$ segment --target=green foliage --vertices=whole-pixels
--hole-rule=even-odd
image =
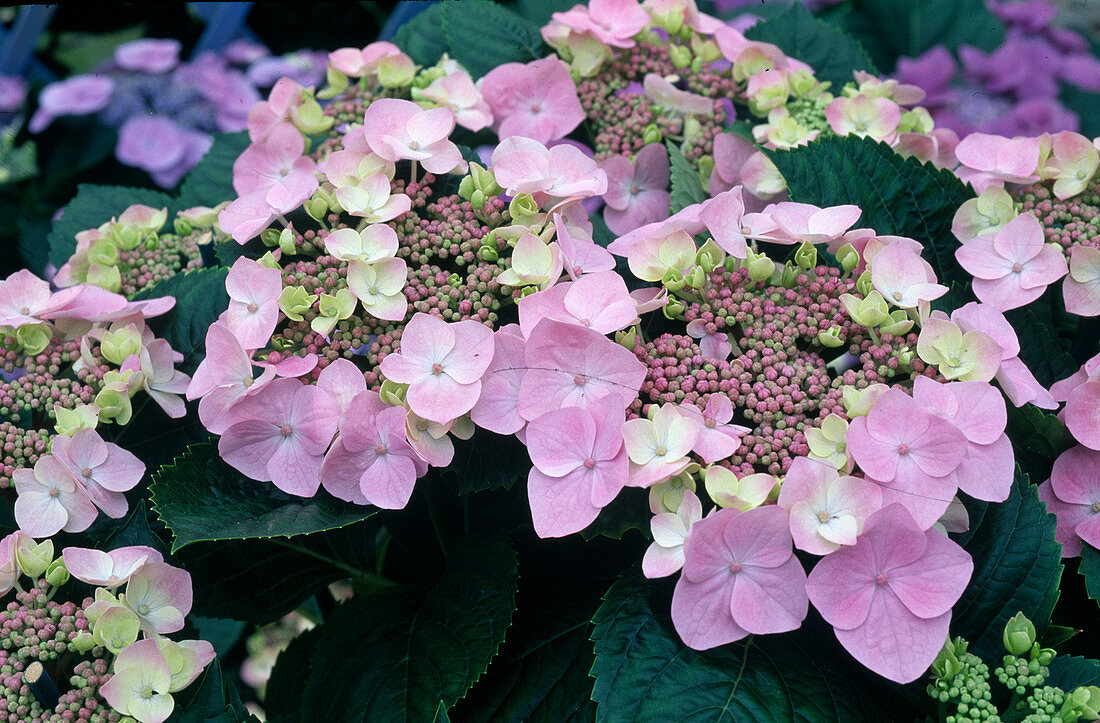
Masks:
[[[1036,487],[1029,483],[1027,476],[1018,470],[1008,500],[987,505],[980,516],[971,513],[971,530],[959,540],[974,561],[974,572],[969,585],[953,609],[952,632],[971,641],[971,651],[989,661],[1003,654],[1002,633],[1007,621],[1019,611],[1034,623],[1039,635],[1043,635],[1059,595],[1058,587],[1063,569],[1060,544],[1055,541],[1055,517],[1046,511],[1046,505],[1038,497]]]
[[[58,33],[52,57],[68,69],[70,75],[78,75],[92,72],[105,61],[111,58],[117,46],[144,37],[147,28],[143,23],[111,32],[94,33],[70,31]]]
[[[1058,686],[1066,691],[1071,691],[1080,686],[1100,686],[1100,661],[1093,659],[1076,656],[1060,655],[1053,660],[1048,667],[1050,672],[1048,680],[1049,684]]]
[[[833,92],[838,93],[845,83],[853,81],[853,71],[861,70],[877,75],[878,71],[866,51],[851,34],[815,17],[799,2],[794,2],[782,14],[755,25],[746,32],[746,37],[752,40],[771,43],[778,46],[788,55],[804,62],[812,67],[818,80],[831,82]]]
[[[155,473],[150,488],[153,508],[174,536],[172,552],[196,542],[297,536],[336,529],[360,522],[373,515],[378,510],[337,500],[323,491],[310,498],[294,497],[282,492],[269,483],[249,480],[222,460],[214,443],[192,446],[185,454]]]
[[[209,664],[200,678],[185,690],[174,695],[176,704],[172,714],[166,723],[240,723],[244,721],[256,721],[245,710],[233,682],[222,674],[220,661],[216,659]]]
[[[671,141],[666,141],[670,159],[671,193],[671,213],[675,214],[687,206],[703,202],[706,197],[698,172],[686,159],[677,145]]]
[[[438,473],[440,478],[453,480],[460,494],[496,489],[509,489],[518,482],[524,480],[532,467],[524,445],[517,440],[514,435],[499,435],[479,428],[470,440],[454,439],[455,455],[452,463]]]
[[[580,533],[584,539],[589,540],[601,536],[619,540],[631,529],[639,530],[644,537],[649,538],[651,515],[649,511],[646,491],[628,488],[624,488],[615,499],[601,510],[597,519]]]
[[[1027,365],[1041,385],[1048,388],[1055,382],[1068,377],[1078,370],[1079,366],[1056,335],[1055,319],[1053,313],[1047,313],[1041,318],[1034,304],[1027,307],[1008,311],[1004,314],[1016,331],[1020,342],[1020,359]]]
[[[846,204],[856,204],[864,211],[856,225],[872,228],[880,234],[907,236],[921,242],[924,247],[923,255],[932,265],[941,283],[968,285],[971,277],[957,263],[954,253],[959,244],[950,230],[954,214],[963,202],[973,197],[973,193],[950,172],[895,153],[888,145],[865,138],[833,136],[816,140],[805,146],[788,150],[765,150],[786,180],[792,200],[825,207]]]
[[[756,637],[702,653],[688,649],[648,598],[654,584],[630,574],[612,585],[593,621],[596,659],[592,671],[596,679],[592,698],[598,702],[598,722],[691,720],[708,721],[764,721],[883,720],[865,708],[869,695],[856,689],[838,665],[842,655],[825,639],[786,635],[780,638]]]
[[[523,63],[542,57],[546,50],[541,37],[539,26],[500,5],[482,0],[467,0],[461,3],[453,2],[437,3],[400,28],[393,40],[421,66],[435,65],[444,52],[465,67],[476,80],[497,66],[511,62]]]
[[[190,171],[181,184],[178,196],[174,204],[174,210],[183,210],[197,206],[213,207],[222,202],[234,200],[238,195],[232,185],[232,168],[236,158],[249,146],[249,138],[247,132],[239,132],[216,135],[212,146],[197,165]]]
[[[272,698],[271,702],[300,709],[273,708],[272,714],[305,723],[325,721],[434,720],[441,700],[448,708],[463,697],[488,666],[504,638],[514,610],[517,577],[516,558],[504,533],[467,541],[451,553],[441,580],[429,590],[404,586],[394,587],[350,600],[328,618],[315,638],[296,648],[294,656],[276,663],[276,677],[285,681],[284,665],[292,665],[300,676],[309,671],[301,696]],[[308,654],[308,665],[301,664]]]
[[[1083,576],[1088,597],[1100,603],[1100,551],[1085,543],[1082,551],[1079,568],[1079,574]]]
[[[1060,99],[1067,108],[1077,113],[1080,119],[1081,125],[1079,132],[1091,138],[1100,136],[1100,93],[1088,91],[1068,84],[1062,84],[1061,88]]]
[[[96,228],[120,214],[130,205],[139,203],[155,208],[169,207],[172,203],[171,197],[159,191],[118,186],[100,186],[81,183],[75,197],[63,208],[61,217],[53,222],[49,237],[49,260],[59,269],[76,250],[76,234],[82,231]]]
[[[202,357],[202,350],[208,328],[228,306],[229,298],[224,284],[228,273],[228,268],[203,268],[177,274],[158,284],[143,289],[134,296],[135,300],[139,300],[172,296],[176,298],[176,304],[167,314],[150,320],[149,325],[158,337],[166,339],[174,349],[184,355],[184,361],[176,367],[189,374],[197,367]]]
[[[1044,479],[1049,476],[1051,466],[1055,458],[1076,443],[1063,422],[1055,415],[1030,404],[1019,407],[1007,404],[1008,418],[1006,432],[1012,442],[1018,463],[1031,478]]]
[[[887,72],[892,71],[899,56],[916,57],[936,45],[943,45],[952,51],[964,44],[977,47],[988,52],[1000,45],[1004,38],[1004,25],[987,10],[982,0],[854,0],[823,14],[827,19],[850,32],[861,42],[878,67]]]

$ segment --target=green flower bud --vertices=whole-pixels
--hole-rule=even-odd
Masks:
[[[132,415],[132,406],[130,397],[127,387],[122,384],[109,384],[98,393],[94,401],[95,405],[100,407],[100,421],[113,421],[122,425],[127,424]]]
[[[1055,650],[1048,648],[1042,648],[1037,651],[1035,660],[1039,663],[1040,666],[1045,666],[1050,664],[1058,654]]]
[[[515,223],[521,225],[530,225],[539,214],[539,206],[531,194],[520,194],[512,199],[508,208],[510,215]]]
[[[116,603],[109,603],[94,623],[92,633],[96,643],[105,647],[113,653],[117,654],[137,640],[140,630],[140,621],[136,614],[124,605]]]
[[[873,328],[889,319],[889,307],[884,297],[877,291],[873,290],[863,299],[851,294],[842,294],[840,299],[853,321],[867,328]]]
[[[383,402],[390,405],[397,406],[404,406],[409,384],[400,384],[391,380],[385,379],[382,384],[379,393]]]
[[[684,10],[673,7],[665,12],[659,12],[651,14],[653,24],[667,31],[670,36],[678,35],[684,24]]]
[[[317,296],[309,294],[305,288],[300,286],[286,287],[282,290],[278,299],[278,303],[281,310],[291,321],[303,321],[302,314],[309,310],[317,300]]]
[[[696,256],[696,262],[706,274],[713,272],[713,270],[724,263],[726,256],[725,251],[711,238],[706,241],[700,248]]]
[[[465,200],[469,201],[475,188],[472,176],[468,175],[461,179],[458,189],[459,196]]]
[[[747,260],[743,260],[729,255],[723,262],[723,267],[729,272],[733,272],[741,268],[743,263],[747,263]]]
[[[714,160],[712,155],[708,155],[702,157],[698,162],[698,167],[702,182],[706,191],[710,192],[710,179],[715,165]]]
[[[659,128],[655,125],[651,124],[646,126],[643,132],[643,144],[661,143],[663,139],[663,135]]]
[[[794,259],[797,266],[805,270],[814,269],[817,265],[817,259],[818,255],[816,247],[803,241],[795,252]]]
[[[109,238],[101,238],[92,243],[88,249],[87,256],[89,263],[110,266],[117,265],[119,258],[119,247]]]
[[[73,640],[72,643],[79,653],[85,653],[91,650],[97,644],[92,634],[86,630],[81,630]]]
[[[180,218],[176,218],[173,223],[173,227],[176,234],[180,236],[187,236],[192,232],[193,228],[190,223]]]
[[[703,59],[697,56],[692,59],[690,66],[693,73],[699,73],[703,70],[704,63]]]
[[[63,585],[70,579],[70,575],[64,563],[63,559],[59,557],[51,562],[45,573],[45,579],[51,585],[57,587]]]
[[[268,251],[256,261],[261,265],[268,268],[281,270],[281,267],[271,251]]]
[[[817,339],[822,345],[828,348],[836,348],[842,346],[844,343],[840,336],[840,327],[834,326],[826,330],[819,333]]]
[[[932,664],[932,669],[940,680],[948,682],[958,674],[962,669],[955,652],[954,646],[949,638],[945,645],[937,655]]]
[[[539,292],[541,290],[536,286],[526,286],[520,289],[520,297],[524,298]]]
[[[797,284],[797,277],[799,274],[799,269],[787,261],[784,265],[780,280],[781,285],[788,288],[794,288]]]
[[[358,299],[346,288],[338,290],[335,296],[323,293],[319,294],[319,315],[311,321],[311,328],[314,332],[327,337],[339,321],[350,317],[354,311]]]
[[[292,255],[296,253],[295,240],[294,234],[288,226],[287,228],[283,228],[279,235],[278,244],[283,253],[288,255]]]
[[[664,316],[670,320],[679,318],[683,314],[685,307],[683,303],[675,299],[670,299],[662,309]]]
[[[124,328],[105,333],[100,341],[100,349],[104,359],[120,367],[129,356],[139,354],[142,348],[142,337],[135,326],[131,325]]]
[[[690,48],[680,45],[669,45],[668,49],[671,61],[677,69],[682,69],[689,66],[692,61],[692,54]]]
[[[1062,709],[1072,702],[1073,710],[1079,715],[1078,720],[1097,720],[1100,716],[1100,687],[1094,686],[1081,686],[1067,694],[1067,699]]]
[[[274,247],[279,245],[279,240],[281,233],[279,229],[269,228],[261,232],[260,237],[261,241],[268,247]]]
[[[908,315],[905,310],[900,309],[896,309],[891,312],[887,321],[883,323],[880,329],[883,333],[888,333],[895,336],[900,336],[907,333],[913,326],[914,322]]]
[[[474,162],[469,163],[469,173],[473,180],[476,189],[481,191],[487,197],[497,196],[503,192],[503,188],[497,183],[493,171]]]
[[[89,268],[86,277],[86,283],[98,286],[112,292],[117,293],[121,287],[121,277],[119,268],[113,265],[109,266],[97,264],[92,264]]]
[[[144,230],[131,227],[121,226],[116,223],[113,226],[110,237],[122,250],[132,250],[141,244],[145,237]]]
[[[859,278],[856,285],[859,293],[865,297],[869,295],[874,289],[870,270],[865,270]]]
[[[331,116],[324,115],[323,109],[313,96],[307,92],[303,91],[301,104],[296,108],[290,108],[289,113],[292,124],[306,136],[316,136],[325,133],[333,126],[335,119]]]
[[[858,265],[860,260],[860,255],[851,244],[846,243],[838,249],[836,256],[837,260],[841,265],[845,273],[849,273],[855,269]]]
[[[901,114],[897,132],[902,133],[906,132],[929,133],[934,128],[934,122],[928,111],[922,107],[916,107]]]
[[[775,263],[764,254],[756,254],[750,250],[748,257],[748,261],[747,266],[750,279],[755,282],[761,282],[770,279],[776,269]]]
[[[335,97],[345,92],[349,85],[349,81],[348,76],[330,65],[327,70],[326,77],[326,87],[316,94],[316,98],[328,100]]]
[[[632,326],[627,330],[615,332],[615,342],[621,345],[631,351],[633,351],[635,347],[637,338],[637,326]]]
[[[695,266],[687,278],[687,282],[690,287],[697,290],[704,288],[707,277],[705,272],[701,267]]]
[[[480,189],[475,189],[471,195],[470,200],[471,205],[476,209],[481,209],[485,204],[486,198],[484,193]]]
[[[343,210],[334,194],[323,187],[319,187],[314,193],[313,198],[324,201],[330,211],[338,213]]]
[[[669,291],[674,292],[683,289],[686,283],[683,273],[675,269],[668,269],[662,278],[662,283]]]
[[[1021,656],[1030,651],[1036,640],[1036,630],[1034,624],[1024,616],[1023,612],[1019,612],[1006,623],[1003,635],[1004,648],[1012,655]]]
[[[47,539],[42,542],[34,544],[27,543],[18,545],[16,551],[16,560],[20,571],[32,578],[38,578],[45,572],[53,560],[54,552],[53,540]]]
[[[691,39],[690,44],[693,53],[697,56],[701,58],[704,63],[711,63],[723,57],[722,53],[714,41],[699,35],[693,35]]]
[[[898,362],[902,367],[907,368],[911,366],[915,353],[913,349],[909,347],[905,347],[896,354]]]
[[[411,85],[415,76],[416,66],[406,59],[386,59],[378,66],[378,83],[385,88],[397,88]]]
[[[48,345],[52,338],[52,333],[49,326],[44,323],[30,323],[22,325],[15,330],[15,337],[21,348],[29,355],[33,356],[41,353]]]
[[[463,284],[463,279],[458,273],[453,273],[449,275],[447,282],[450,285],[455,288],[459,288]]]
[[[95,405],[87,404],[82,404],[71,410],[58,406],[54,408],[55,416],[55,429],[59,434],[70,437],[80,430],[86,428],[95,429],[99,421],[99,410]]]
[[[479,248],[479,255],[482,260],[489,263],[495,263],[499,257],[498,251],[493,246],[484,245]]]
[[[315,197],[305,200],[304,208],[310,217],[317,221],[321,221],[328,215],[328,205],[324,200]],[[286,251],[284,246],[284,252],[289,253],[293,253],[293,251]],[[293,238],[290,245],[293,249]]]

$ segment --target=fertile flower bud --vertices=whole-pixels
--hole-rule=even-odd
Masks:
[[[1005,648],[1011,655],[1022,656],[1030,650],[1036,639],[1036,630],[1034,624],[1026,618],[1022,612],[1019,612],[1007,622],[1003,634],[1003,641]]]
[[[62,558],[57,558],[50,564],[45,573],[45,579],[51,585],[57,587],[65,584],[70,578],[70,574],[66,567]]]
[[[479,255],[482,260],[491,263],[495,263],[499,257],[498,251],[494,247],[487,245],[483,245],[479,250]]]
[[[530,226],[537,222],[539,214],[539,206],[531,194],[520,194],[512,199],[510,203],[508,209],[514,223],[519,225]]]
[[[723,57],[721,51],[713,40],[707,39],[700,35],[692,35],[690,45],[693,53],[697,56],[701,58],[704,63],[711,63]]]
[[[726,253],[712,238],[706,241],[700,248],[696,255],[696,262],[706,274],[710,273],[725,261]]]
[[[697,290],[702,289],[706,283],[706,275],[701,267],[696,266],[687,278],[687,282],[690,287]]]
[[[683,313],[686,307],[681,302],[675,299],[670,299],[662,309],[662,312],[669,320],[679,318]]]
[[[40,354],[46,347],[52,338],[52,333],[48,325],[44,323],[31,323],[22,325],[16,329],[15,334],[16,340],[27,354],[32,356]]]
[[[794,254],[794,260],[799,267],[805,270],[809,270],[815,268],[817,264],[817,249],[810,243],[802,242]]]
[[[312,94],[302,91],[302,103],[296,107],[292,106],[288,109],[291,122],[299,131],[308,136],[316,136],[325,133],[333,126],[335,119],[331,116],[324,115],[323,109]]]
[[[404,406],[409,384],[401,384],[387,379],[383,381],[379,392],[381,399],[384,403],[394,406]]]
[[[266,246],[270,247],[279,246],[280,231],[277,229],[269,228],[260,233],[260,239]]]
[[[310,309],[317,300],[316,295],[310,295],[303,286],[284,287],[280,294],[278,300],[278,304],[282,312],[293,321],[303,321],[302,314]]]
[[[860,294],[865,297],[873,291],[874,287],[870,270],[866,270],[861,275],[857,281],[856,287]]]
[[[345,92],[349,85],[349,80],[346,74],[330,65],[327,69],[326,76],[326,87],[316,94],[316,98],[328,100],[335,97]]]
[[[173,223],[173,228],[176,234],[180,236],[185,236],[190,234],[193,229],[190,223],[180,218],[176,218]]]
[[[819,332],[817,339],[824,346],[830,348],[836,348],[841,346],[845,343],[840,336],[840,327],[834,326],[827,330]]]
[[[32,578],[38,578],[44,573],[53,560],[54,550],[53,540],[48,539],[36,544],[30,537],[21,535],[16,548],[16,560],[20,571]]]
[[[88,270],[86,278],[86,283],[91,284],[115,293],[118,293],[121,288],[121,277],[120,272],[117,266],[108,266],[97,264],[92,264]]]
[[[874,290],[863,299],[851,294],[841,294],[840,299],[853,321],[867,328],[874,328],[889,318],[889,307],[884,297],[878,291]]]
[[[908,111],[901,114],[898,127],[898,133],[912,132],[919,133],[928,133],[932,131],[934,126],[934,122],[928,111],[922,107],[915,107]]]
[[[120,248],[124,250],[132,250],[141,244],[145,237],[145,232],[141,229],[121,225],[117,223],[113,225],[109,239],[104,239],[104,241],[113,241]]]

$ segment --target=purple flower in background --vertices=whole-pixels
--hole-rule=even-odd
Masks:
[[[261,43],[242,38],[233,41],[224,48],[223,55],[228,62],[240,65],[248,65],[269,56],[271,52]]]
[[[281,56],[269,57],[258,60],[249,67],[247,72],[248,78],[252,83],[261,88],[270,88],[282,77],[289,77],[303,86],[317,86],[325,77],[328,53],[310,50],[302,50]]]
[[[165,73],[178,65],[181,46],[180,42],[172,39],[139,39],[119,46],[115,49],[114,60],[119,67],[125,70],[149,73]]]
[[[959,93],[952,88],[952,82],[958,69],[958,65],[951,53],[943,46],[935,46],[917,58],[909,58],[903,57],[898,59],[895,76],[901,83],[917,85],[926,92],[922,105],[930,108],[955,102]]]
[[[0,113],[18,111],[22,107],[26,97],[27,89],[26,83],[20,76],[11,76],[0,74]]]
[[[126,121],[120,129],[115,157],[122,163],[140,168],[150,173],[158,184],[167,187],[174,186],[179,180],[204,154],[212,142],[210,137],[181,127],[170,119],[158,116],[150,117],[136,116]]]
[[[1001,20],[1007,25],[1017,27],[1027,33],[1032,34],[1041,32],[1048,27],[1057,15],[1057,8],[1045,0],[1007,1],[987,0],[986,5],[990,12]]]
[[[96,112],[104,108],[110,100],[115,84],[110,78],[97,75],[80,75],[48,85],[41,92],[39,98],[39,106],[28,126],[31,133],[38,133],[45,129],[56,117],[64,115],[84,115]]]

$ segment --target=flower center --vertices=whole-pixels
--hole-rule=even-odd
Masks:
[[[731,573],[736,574],[740,573],[743,569],[741,563],[737,561],[732,561],[729,566]]]
[[[659,444],[654,451],[657,456],[663,456],[667,453],[667,449],[663,444]]]
[[[279,171],[280,176],[286,177],[289,173],[289,169],[287,168],[281,168]]]
[[[899,301],[903,298],[903,294],[899,291],[895,291],[892,295],[895,300]]]
[[[887,584],[888,578],[885,573],[880,573],[876,575],[875,582],[877,586],[883,586]]]
[[[284,438],[290,436],[292,432],[292,429],[290,425],[285,424],[279,429],[280,433]]]
[[[417,430],[422,432],[427,430],[428,424],[427,420],[420,419],[416,424]]]
[[[49,490],[49,495],[51,498],[55,498],[59,497],[60,493],[60,492],[59,488],[54,487]]]
[[[641,190],[639,185],[636,183],[631,186],[631,187],[630,191],[632,195],[637,195],[640,191]]]
[[[369,289],[369,294],[373,296],[378,294],[378,290],[377,286],[371,286]]]
[[[583,386],[585,383],[585,379],[584,375],[580,374],[576,374],[573,380],[575,385],[579,386]]]
[[[144,615],[148,614],[150,609],[148,604],[143,603],[138,606],[137,611],[139,614]]]
[[[22,315],[28,315],[30,311],[29,307],[25,306],[20,308],[20,314]]]
[[[1100,513],[1100,500],[1094,502],[1091,506],[1091,511],[1093,514]]]
[[[580,324],[586,327],[590,327],[590,320],[587,318],[585,318],[580,320]]]
[[[909,454],[910,450],[907,444],[902,444],[898,445],[897,450],[898,454],[903,456]]]
[[[828,523],[832,518],[831,514],[827,510],[823,510],[818,514],[818,518],[821,523]]]
[[[438,375],[442,373],[443,369],[441,363],[433,363],[431,370],[433,375]]]
[[[141,697],[147,699],[152,697],[153,693],[151,686],[143,686],[140,692]]]
[[[541,110],[541,105],[538,103],[533,103],[530,105],[530,109],[532,113],[539,113]]]
[[[716,428],[717,424],[716,420],[712,418],[705,418],[705,426],[711,429]]]
[[[247,307],[248,312],[250,313],[254,313],[258,311],[258,306],[254,303],[250,303]]]
[[[247,387],[246,388],[251,386],[254,381],[255,380],[251,377],[245,377],[242,381],[243,386]]]
[[[81,473],[83,477],[88,478],[92,477],[92,470],[89,468],[83,468]]]
[[[387,447],[383,443],[379,443],[374,447],[375,454],[380,456],[387,453]]]
[[[418,150],[419,149],[419,145],[418,141],[414,140],[412,140],[409,144],[409,148],[414,151]]]
[[[1012,267],[1012,271],[1015,273],[1020,273],[1022,270],[1022,264],[1019,262],[1015,262]]]
[[[583,462],[584,467],[590,470],[595,467],[595,461],[591,457],[587,457]]]

